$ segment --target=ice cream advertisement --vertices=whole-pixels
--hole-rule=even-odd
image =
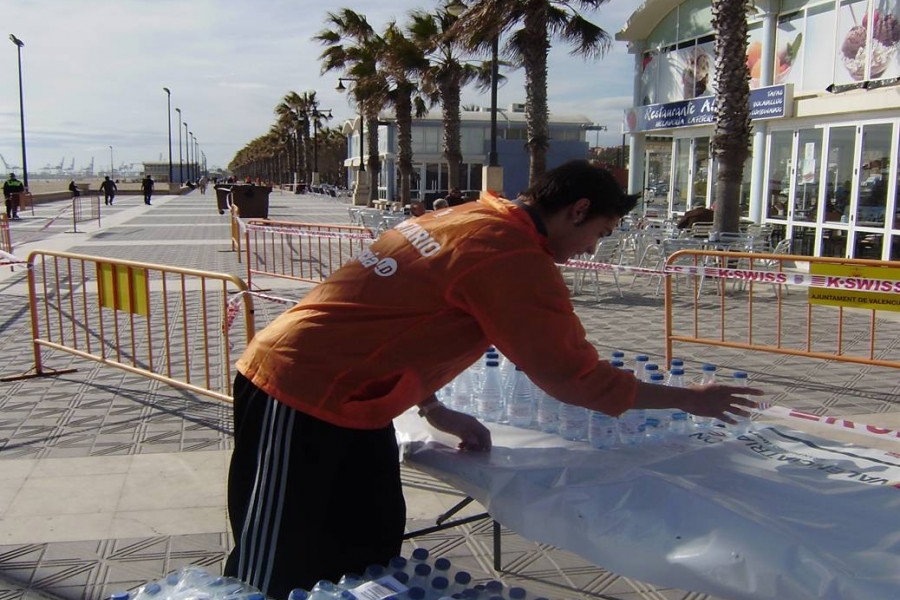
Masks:
[[[896,0],[862,1],[842,3],[838,16],[838,33],[836,59],[834,74],[835,83],[843,84],[900,75],[900,67],[897,50],[900,43],[900,24]]]

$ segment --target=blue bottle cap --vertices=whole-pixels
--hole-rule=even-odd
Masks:
[[[369,579],[376,579],[384,574],[384,567],[377,564],[373,564],[366,567],[365,572],[365,577]]]
[[[389,566],[393,569],[402,570],[407,564],[407,559],[401,556],[395,556],[389,560]]]
[[[393,576],[396,580],[405,585],[409,582],[409,574],[402,571],[398,571],[393,574]]]
[[[486,589],[490,592],[497,592],[502,590],[503,586],[502,582],[495,580],[490,580],[485,585]]]
[[[492,345],[487,348],[486,352],[496,352],[496,347]]]
[[[650,376],[650,380],[653,382],[660,382],[664,380],[666,376],[662,373],[655,372],[657,373],[652,373]]]
[[[407,596],[412,600],[422,600],[426,597],[426,593],[424,589],[420,587],[411,587],[407,592]]]
[[[620,359],[624,358],[625,354],[624,352],[620,351],[614,351],[611,356],[616,359]]]
[[[289,600],[305,600],[309,597],[309,593],[305,589],[299,588],[295,588],[290,592],[289,596]]]
[[[449,585],[449,581],[445,577],[439,576],[431,579],[431,587],[437,590],[445,590]]]
[[[500,357],[498,353],[494,352],[490,352],[485,355],[486,360],[500,360]]]
[[[749,375],[745,372],[739,371],[737,371],[733,373],[733,378],[736,379],[747,379]]]
[[[626,368],[622,370],[627,373],[634,374],[634,370],[630,368]]]
[[[443,571],[448,571],[451,567],[451,560],[442,557],[435,560],[434,565],[436,570]]]
[[[148,584],[144,587],[144,595],[155,595],[161,591],[161,587],[157,582],[153,582]]]
[[[418,561],[423,561],[428,559],[429,553],[428,549],[422,548],[416,548],[412,553],[412,558]]]
[[[684,362],[682,359],[678,358],[673,358],[671,362],[671,366],[674,367],[679,367],[683,366]]]
[[[513,587],[508,590],[508,597],[512,600],[521,600],[526,598],[527,594],[526,590],[520,587]]]
[[[430,565],[424,563],[420,563],[415,566],[414,571],[417,576],[427,576],[431,574],[432,569]]]
[[[653,363],[649,363],[645,365],[645,371],[654,371],[659,369],[658,365]]]
[[[478,590],[469,588],[465,590],[461,593],[463,599],[472,599],[476,598],[479,594]]]
[[[522,372],[521,366],[520,368],[517,364],[515,367],[515,371]]]
[[[266,598],[264,594],[257,592],[249,594],[250,595],[246,596],[246,600],[266,600]]]
[[[612,360],[610,363],[611,366],[616,368],[620,368],[624,367],[624,364],[622,360]]]
[[[705,371],[709,372],[713,372],[717,370],[715,365],[706,364],[702,366],[702,370]]]
[[[672,375],[681,376],[685,375],[684,374],[684,369],[682,368],[673,368],[671,372]]]
[[[499,362],[494,360],[490,360],[486,362],[486,366],[489,367],[497,367],[499,366]]]
[[[313,589],[316,589],[326,591],[332,591],[335,587],[333,583],[329,580],[320,580],[315,584]]]
[[[356,596],[350,591],[348,590],[344,590],[341,592],[340,599],[343,600],[357,600]]]
[[[110,599],[111,600],[128,600],[130,596],[131,595],[127,592],[118,592],[111,594]]]
[[[471,574],[465,571],[458,571],[454,576],[454,582],[463,585],[468,585],[472,579]]]
[[[180,575],[177,571],[168,575],[165,580],[167,585],[172,586],[177,585],[180,579]]]
[[[641,362],[649,361],[649,356],[645,355],[639,355],[635,357],[635,360]]]

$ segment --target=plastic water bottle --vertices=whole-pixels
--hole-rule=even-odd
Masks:
[[[524,428],[530,427],[534,416],[534,396],[533,385],[522,370],[517,366],[515,369],[509,388],[510,392],[507,397],[507,411],[509,424],[515,427]]]
[[[365,576],[361,576],[353,573],[343,575],[338,582],[337,587],[343,590],[347,590],[352,589],[368,581],[377,578],[369,576],[369,570],[367,567]],[[384,570],[382,566],[382,571]]]
[[[432,573],[432,567],[428,564],[423,562],[415,565],[412,576],[410,577],[409,584],[412,588],[416,586],[427,590]]]
[[[475,388],[471,372],[467,369],[460,373],[453,381],[451,387],[451,396],[449,404],[451,409],[469,414],[473,414],[473,400]]]
[[[300,588],[296,588],[291,590],[288,597],[288,600],[307,600],[309,597],[309,592],[304,589]]]
[[[701,379],[700,384],[703,385],[714,383],[716,382],[716,366],[709,364],[702,365]],[[712,427],[714,419],[707,417],[692,415],[694,423],[697,428],[706,429]]]
[[[736,436],[743,435],[749,432],[752,424],[750,419],[732,415],[738,422],[734,425],[728,424],[724,424],[729,433]],[[732,382],[734,386],[745,387],[749,386],[749,378],[747,373],[742,371],[735,371],[732,375]]]
[[[448,579],[442,575],[434,576],[429,583],[429,587],[426,591],[426,596],[435,599],[439,599],[447,596],[450,585]]]
[[[645,437],[649,440],[662,440],[668,430],[669,414],[668,409],[649,409],[645,411]],[[649,383],[656,385],[664,385],[665,379],[665,375],[655,370],[648,369],[651,367],[656,367],[656,365],[647,365],[649,376]]]
[[[617,418],[602,412],[593,410],[589,412],[589,440],[592,446],[596,449],[606,449],[613,448],[619,445],[618,421]]]
[[[559,435],[565,439],[572,441],[582,441],[587,439],[588,430],[588,410],[586,408],[565,403],[560,403],[559,424]]]
[[[679,409],[673,409],[670,413],[669,433],[673,435],[685,435],[689,433],[692,427],[689,413]],[[666,385],[670,387],[681,388],[685,388],[684,372],[684,368],[673,368],[670,372]]]
[[[486,368],[483,382],[476,400],[477,413],[479,417],[488,422],[498,422],[502,415],[503,404],[502,403],[502,393],[499,370],[499,363],[496,361],[487,361]]]
[[[538,389],[537,414],[538,427],[543,432],[555,434],[558,433],[558,428],[560,408],[561,403],[544,391]]]
[[[329,580],[319,580],[314,586],[310,592],[308,600],[342,600],[342,593],[347,591],[341,589]]]
[[[449,592],[453,594],[461,593],[470,586],[472,579],[470,572],[460,570],[456,572],[453,576]]]
[[[618,360],[623,362],[624,364],[625,357],[625,353],[622,351],[613,351],[611,354],[611,360]]]
[[[644,381],[644,374],[645,366],[649,361],[649,356],[645,355],[639,355],[635,357],[634,372],[636,378],[640,381]]]
[[[659,373],[659,366],[656,364],[647,362],[644,366],[644,376],[643,381],[650,382],[653,375]]]

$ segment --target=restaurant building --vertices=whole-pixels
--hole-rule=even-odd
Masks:
[[[900,203],[898,199],[898,142],[900,135],[900,18],[896,0],[756,0],[747,15],[749,34],[747,61],[750,69],[752,138],[751,155],[746,164],[741,199],[742,215],[756,222],[773,224],[776,239],[791,238],[793,252],[811,255],[900,260]],[[625,115],[631,138],[629,189],[634,193],[643,189],[665,190],[666,211],[672,217],[698,204],[712,205],[716,163],[710,152],[716,84],[714,37],[709,0],[646,0],[617,35],[634,55],[633,107]],[[670,136],[668,147],[646,144],[648,137]]]

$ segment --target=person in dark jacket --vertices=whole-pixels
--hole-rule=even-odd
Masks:
[[[10,173],[7,180],[3,186],[3,193],[5,200],[6,215],[8,219],[19,220],[18,212],[19,200],[19,195],[25,191],[24,185],[21,181],[17,179],[15,173]]]
[[[690,229],[694,223],[703,223],[712,222],[714,218],[714,210],[705,206],[704,204],[698,203],[690,210],[685,212],[677,224],[677,229]]]
[[[147,205],[151,205],[151,199],[154,187],[154,183],[151,176],[147,174],[141,183],[141,189],[143,193],[144,199],[144,203]]]
[[[100,190],[103,192],[105,205],[112,205],[114,200],[115,194],[117,190],[117,186],[115,182],[111,180],[109,176],[105,176],[104,181],[100,185]]]

